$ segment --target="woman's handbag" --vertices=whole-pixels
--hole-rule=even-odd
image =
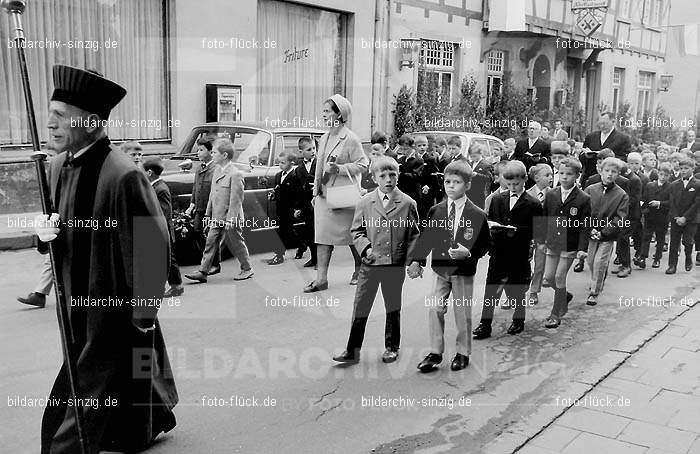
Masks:
[[[352,184],[341,186],[330,186],[326,188],[326,199],[327,203],[330,208],[338,209],[355,207],[361,198],[361,188],[360,183],[345,167],[345,170]]]

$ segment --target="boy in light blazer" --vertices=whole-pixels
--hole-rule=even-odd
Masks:
[[[546,257],[544,273],[544,279],[550,284],[554,291],[554,301],[551,312],[545,323],[545,328],[555,328],[559,326],[562,318],[568,311],[568,304],[573,298],[566,285],[568,272],[576,258],[583,259],[587,256],[588,242],[588,232],[587,223],[591,214],[590,196],[582,191],[576,184],[582,172],[582,164],[577,160],[570,157],[560,162],[558,172],[560,185],[548,192],[545,198],[543,209],[546,222],[544,226],[546,231],[545,236]]]
[[[244,280],[252,277],[253,271],[250,262],[248,250],[242,235],[242,230],[244,219],[242,206],[244,194],[244,179],[233,163],[235,151],[231,139],[219,138],[213,144],[212,156],[217,167],[212,178],[212,186],[205,215],[205,221],[209,229],[200,269],[194,273],[185,275],[186,278],[200,282],[207,282],[207,277],[211,269],[215,254],[219,251],[218,245],[223,239],[231,253],[239,260],[241,269],[239,273],[234,276],[234,280]]]
[[[447,199],[435,205],[429,210],[428,217],[423,223],[424,228],[414,250],[410,255],[409,277],[414,278],[422,275],[422,268],[428,254],[432,253],[431,265],[435,276],[432,294],[425,304],[429,307],[429,327],[431,343],[430,353],[419,363],[418,368],[423,373],[434,371],[441,362],[444,351],[444,317],[449,305],[453,306],[457,332],[455,356],[451,364],[451,370],[458,371],[468,367],[471,350],[471,339],[470,334],[473,291],[473,282],[478,260],[486,254],[490,245],[490,236],[486,214],[466,196],[473,174],[471,167],[464,161],[458,160],[448,164],[444,170],[444,186]]]
[[[379,287],[381,285],[386,311],[385,334],[385,351],[382,357],[383,363],[390,363],[397,360],[400,346],[400,314],[406,261],[409,253],[413,248],[419,235],[417,206],[416,202],[397,188],[399,165],[393,158],[381,156],[372,161],[370,170],[378,187],[362,197],[356,208],[351,229],[354,244],[362,258],[355,297],[352,323],[346,350],[332,359],[342,363],[355,363],[359,361],[367,320]]]

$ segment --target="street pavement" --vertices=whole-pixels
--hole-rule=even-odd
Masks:
[[[511,452],[519,446],[537,453],[540,441],[528,440],[549,424],[541,436],[561,425],[584,442],[595,436],[621,439],[646,430],[630,418],[628,426],[613,425],[603,434],[565,422],[550,424],[553,418],[569,418],[566,400],[583,396],[600,380],[587,375],[603,375],[619,366],[611,380],[637,381],[638,395],[630,395],[629,415],[655,413],[638,398],[646,388],[661,388],[667,377],[648,355],[631,371],[635,339],[646,339],[649,325],[659,330],[695,301],[700,282],[697,269],[667,277],[660,268],[634,272],[625,280],[611,275],[597,307],[585,306],[587,273],[571,274],[570,289],[576,296],[562,325],[554,331],[542,327],[551,307],[552,289],[544,289],[539,304],[529,311],[525,332],[515,337],[505,334],[512,311],[497,309],[492,339],[474,342],[471,363],[465,371],[451,372],[448,367],[454,352],[455,331],[451,312],[446,317],[446,353],[442,369],[434,374],[419,374],[415,367],[428,351],[426,298],[431,288],[431,272],[426,269],[425,278],[405,281],[402,317],[402,346],[398,363],[382,364],[384,311],[380,296],[368,323],[361,363],[347,368],[334,365],[330,357],[344,348],[350,325],[354,287],[347,285],[353,268],[348,248],[338,248],[331,264],[329,290],[319,293],[319,300],[300,291],[313,277],[313,270],[300,267],[305,260],[288,260],[278,267],[264,264],[270,254],[254,254],[255,277],[239,284],[231,280],[238,264],[228,259],[222,272],[203,284],[187,285],[184,296],[167,302],[159,313],[180,396],[177,427],[148,452],[155,453],[450,453]],[[0,348],[3,367],[0,371],[0,420],[0,451],[15,453],[38,452],[42,406],[29,406],[29,400],[47,396],[62,360],[53,301],[43,310],[22,307],[14,298],[32,290],[43,259],[34,250],[0,252]],[[479,321],[487,261],[481,260],[475,280],[473,319]],[[697,332],[678,321],[662,335],[698,342]],[[676,431],[697,420],[697,411],[689,421],[667,411],[663,424]],[[679,347],[666,353],[685,361],[688,373],[696,372],[691,351]],[[683,392],[691,393],[691,375],[684,375]],[[679,396],[668,393],[664,404],[672,405]],[[668,345],[682,344],[684,340],[671,339]],[[687,315],[697,322],[697,310]],[[613,388],[604,392],[617,395]]]

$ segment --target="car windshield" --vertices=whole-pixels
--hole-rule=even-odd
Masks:
[[[259,165],[269,165],[271,133],[255,129],[238,127],[218,126],[197,128],[193,131],[190,140],[181,153],[181,156],[196,157],[197,153],[197,142],[201,139],[205,139],[213,141],[219,138],[227,138],[233,141],[234,149],[236,152],[236,157],[235,162],[246,164]]]

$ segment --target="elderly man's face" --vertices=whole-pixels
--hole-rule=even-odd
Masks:
[[[86,124],[91,120],[98,120],[97,116],[89,116],[90,114],[79,108],[69,104],[59,101],[51,101],[49,105],[49,113],[47,125],[49,130],[48,148],[58,153],[65,151],[69,151],[76,152],[89,144],[90,133],[94,132],[95,128]]]

